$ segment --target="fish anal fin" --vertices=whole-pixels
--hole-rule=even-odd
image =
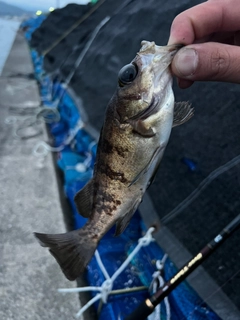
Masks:
[[[191,118],[193,117],[194,113],[194,108],[192,108],[190,103],[185,101],[181,102],[175,103],[174,109],[173,126],[174,127],[178,126],[186,122]]]
[[[81,190],[77,192],[74,198],[74,201],[78,211],[80,215],[81,215],[86,218],[88,218],[90,217],[92,213],[93,193],[93,180],[91,179]]]
[[[118,236],[125,230],[129,223],[132,217],[137,209],[139,204],[140,204],[142,198],[138,198],[135,202],[131,209],[124,215],[124,217],[119,218],[116,224],[115,236]]]
[[[91,259],[96,249],[97,245],[97,241],[90,241],[89,237],[87,237],[87,232],[82,228],[81,230],[77,230],[66,233],[60,234],[49,234],[35,233],[35,236],[43,247],[48,247],[50,252],[56,260],[60,266],[64,274],[68,280],[72,281],[76,279],[83,271],[84,273],[85,268]]]
[[[131,120],[130,123],[132,126],[134,131],[141,135],[141,136],[148,137],[152,137],[156,134],[150,125],[148,128],[144,122],[145,121],[139,120]]]

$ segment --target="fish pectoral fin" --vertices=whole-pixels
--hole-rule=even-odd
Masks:
[[[90,217],[92,213],[93,193],[93,180],[91,179],[81,190],[77,192],[74,198],[74,201],[78,211],[80,215],[81,215],[86,218],[88,218]]]
[[[192,108],[190,103],[185,101],[183,102],[181,102],[175,103],[174,109],[173,126],[171,127],[175,127],[180,125],[186,122],[191,118],[193,117],[194,113],[194,108]]]
[[[116,223],[116,228],[114,236],[118,236],[125,230],[129,223],[131,219],[138,207],[140,203],[142,198],[138,198],[135,202],[133,206],[124,216],[124,217],[118,219],[118,221]]]
[[[148,128],[145,123],[141,120],[131,120],[129,121],[132,127],[133,127],[133,131],[134,131],[141,135],[142,136],[147,137],[151,137],[155,135],[156,134],[150,125]]]
[[[137,175],[132,181],[129,185],[128,187],[129,187],[136,183],[149,169],[156,158],[159,154],[161,150],[166,146],[164,145],[165,146],[161,146],[156,149],[152,156],[152,157],[148,163]]]

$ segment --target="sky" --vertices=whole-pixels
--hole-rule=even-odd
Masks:
[[[63,7],[70,3],[85,4],[91,1],[89,0],[71,0],[73,1],[65,0],[29,0],[2,0],[6,3],[14,5],[24,9],[31,10],[48,10],[50,6],[56,8],[58,4],[60,6],[58,7]]]

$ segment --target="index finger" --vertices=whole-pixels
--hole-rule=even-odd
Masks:
[[[185,11],[179,14],[174,20],[171,27],[170,36],[168,44],[180,43],[187,45],[192,43],[196,40],[203,38],[211,34],[216,32],[229,31],[236,31],[240,29],[240,21],[239,17],[240,13],[240,4],[239,0],[211,0],[204,3],[200,4]]]

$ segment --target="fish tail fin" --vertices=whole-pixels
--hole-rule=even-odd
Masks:
[[[95,251],[97,246],[97,242],[90,239],[87,230],[83,227],[82,229],[69,232],[61,234],[50,234],[34,233],[35,237],[39,240],[41,245],[44,247],[48,247],[50,252],[56,260],[60,266],[64,274],[68,280],[72,281],[76,279],[84,270],[87,265],[91,259]]]

